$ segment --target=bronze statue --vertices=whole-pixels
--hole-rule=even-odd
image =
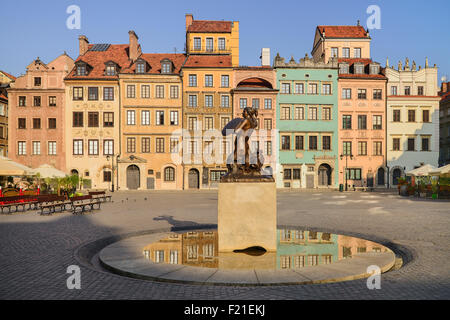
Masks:
[[[222,135],[226,136],[230,134],[236,134],[234,141],[234,152],[228,157],[227,162],[228,173],[221,178],[220,182],[242,181],[240,182],[261,181],[274,181],[272,175],[262,175],[261,172],[264,160],[258,149],[255,154],[250,154],[250,150],[248,141],[254,129],[257,128],[258,122],[257,123],[258,110],[250,107],[245,107],[243,111],[243,118],[236,118],[231,120],[222,130]],[[244,138],[244,158],[238,156],[238,140]]]

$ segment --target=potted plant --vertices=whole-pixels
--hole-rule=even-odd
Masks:
[[[398,183],[397,187],[399,192],[399,195],[406,196],[408,195],[407,188],[408,184],[405,178],[398,178]]]

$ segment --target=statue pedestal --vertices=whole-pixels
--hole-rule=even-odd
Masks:
[[[275,252],[276,250],[277,236],[276,232],[277,220],[276,184],[272,182],[219,182],[218,205],[218,243],[220,252],[231,252],[238,249],[245,249],[249,247],[258,246],[262,247],[268,251]]]

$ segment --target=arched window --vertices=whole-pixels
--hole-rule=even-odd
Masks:
[[[172,167],[166,167],[164,171],[164,181],[174,181],[175,179],[175,169]]]

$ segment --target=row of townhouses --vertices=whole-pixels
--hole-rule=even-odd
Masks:
[[[404,173],[426,163],[438,166],[440,140],[447,143],[440,163],[450,160],[449,130],[441,126],[449,119],[450,111],[439,112],[439,102],[448,99],[447,88],[438,93],[437,66],[430,66],[427,58],[423,67],[407,60],[394,68],[387,59],[384,67],[371,59],[371,38],[368,31],[358,24],[354,26],[316,26],[311,56],[284,58],[277,54],[271,62],[270,48],[261,49],[261,66],[240,66],[239,61],[239,22],[195,20],[192,15],[186,14],[186,53],[144,53],[135,32],[129,30],[129,44],[90,43],[86,36],[79,36],[79,56],[74,60],[65,53],[48,63],[36,59],[26,67],[26,73],[8,84],[6,105],[0,108],[0,122],[7,118],[8,129],[0,131],[0,142],[9,141],[3,148],[12,160],[34,168],[45,163],[83,178],[83,187],[120,190],[214,188],[226,170],[226,159],[233,145],[218,133],[232,118],[241,117],[244,107],[258,108],[258,126],[253,135],[260,138],[252,143],[264,156],[266,169],[274,174],[278,188],[336,188],[341,184],[353,187],[393,187]]]

